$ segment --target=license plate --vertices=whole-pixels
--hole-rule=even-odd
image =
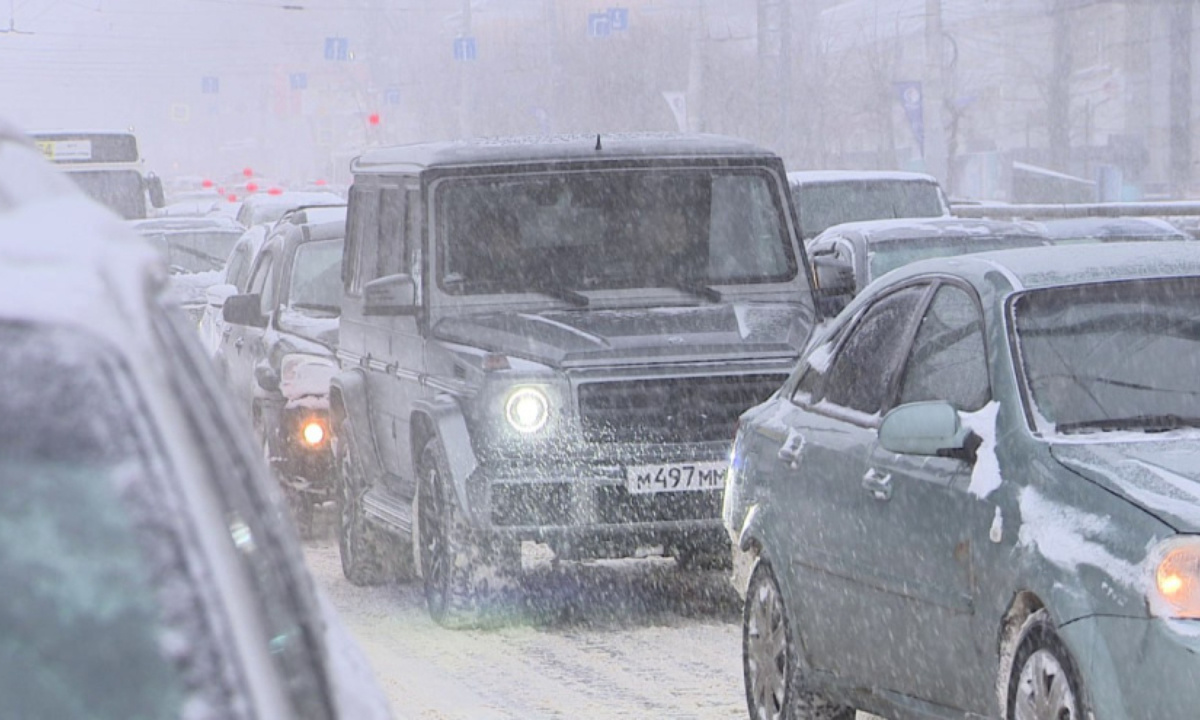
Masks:
[[[634,494],[703,490],[723,488],[728,464],[723,461],[660,464],[628,466],[626,470],[627,491]]]

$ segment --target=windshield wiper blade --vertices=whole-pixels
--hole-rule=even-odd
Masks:
[[[562,300],[576,307],[587,307],[590,303],[590,299],[585,295],[569,288],[560,285],[552,284],[538,284],[528,287],[529,290],[552,297],[556,299]]]
[[[721,302],[723,298],[721,292],[701,282],[693,280],[674,280],[670,286],[675,289],[691,294],[705,300],[715,303]]]
[[[1200,427],[1200,417],[1191,417],[1172,414],[1148,414],[1119,418],[1107,418],[1056,424],[1056,432],[1067,433],[1092,430],[1099,431],[1118,431],[1127,430],[1151,433],[1162,432],[1178,429]]]
[[[182,245],[173,245],[172,249],[207,261],[215,265],[215,269],[219,269],[225,262],[225,258],[220,258],[197,249]]]

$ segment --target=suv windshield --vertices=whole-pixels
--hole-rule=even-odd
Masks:
[[[186,671],[172,660],[192,655],[198,672],[210,658],[198,640],[206,635],[191,628],[186,631],[169,620],[179,603],[190,603],[179,563],[164,532],[163,508],[149,508],[146,458],[131,421],[138,411],[116,389],[123,377],[98,349],[77,334],[20,324],[0,322],[0,390],[6,401],[0,420],[0,581],[6,600],[0,607],[0,693],[8,716],[105,719],[180,717],[188,697]],[[175,589],[169,608],[161,588],[168,585]]]
[[[1104,283],[1031,291],[1015,299],[1012,308],[1020,364],[1035,412],[1061,432],[1105,430],[1161,430],[1200,422],[1200,379],[1193,364],[1200,350],[1200,278],[1174,278]]]
[[[297,247],[293,263],[287,305],[300,311],[339,314],[342,292],[341,267],[344,241],[340,239],[306,242]]]
[[[786,281],[796,275],[797,262],[786,237],[782,202],[768,173],[750,170],[676,169],[664,173],[661,169],[596,171],[450,180],[437,191],[439,285],[452,295],[539,291],[564,296],[563,291],[774,282]]]

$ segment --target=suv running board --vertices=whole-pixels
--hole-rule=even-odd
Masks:
[[[392,496],[373,489],[367,492],[362,498],[365,514],[371,519],[383,525],[389,530],[403,536],[410,536],[413,528],[411,506],[404,503]]]

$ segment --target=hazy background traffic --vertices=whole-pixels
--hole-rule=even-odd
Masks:
[[[164,175],[224,176],[252,167],[256,174],[293,182],[319,177],[345,182],[349,159],[367,146],[460,136],[685,129],[742,135],[780,151],[790,167],[930,170],[957,197],[1023,201],[1020,180],[1027,175],[1052,182],[1043,199],[1187,198],[1195,172],[1191,137],[1194,12],[1191,3],[1162,0],[283,0],[9,0],[0,46],[0,91],[5,113],[26,129],[136,129],[148,169]]]

